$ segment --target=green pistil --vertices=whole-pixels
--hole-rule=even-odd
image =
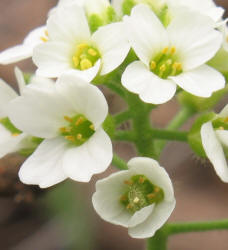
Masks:
[[[99,51],[96,48],[85,43],[82,43],[78,45],[75,53],[72,58],[73,67],[80,70],[86,70],[94,66],[98,59],[101,58]]]
[[[137,211],[141,210],[141,209],[154,203],[158,203],[162,201],[164,198],[164,194],[163,190],[159,187],[154,185],[143,175],[135,175],[137,176],[133,176],[130,180],[127,180],[124,182],[126,186],[127,184],[127,189],[126,193],[123,194],[120,199],[121,204],[123,204],[129,212],[134,213]]]
[[[22,133],[22,132],[15,127],[11,122],[8,117],[7,117],[0,119],[0,123],[10,132],[11,132],[12,136],[17,136]]]
[[[150,62],[150,70],[155,74],[161,78],[163,79],[167,79],[170,76],[176,76],[183,72],[182,68],[182,64],[179,62],[178,61],[178,57],[176,53],[176,48],[174,47],[171,48],[165,47],[162,51],[155,56]]]
[[[71,117],[65,116],[64,118],[66,122],[67,120],[67,126],[60,128],[60,134],[65,137],[65,139],[69,141],[73,144],[77,146],[79,146],[86,142],[95,132],[94,126],[85,116],[81,115],[76,115],[78,116]]]

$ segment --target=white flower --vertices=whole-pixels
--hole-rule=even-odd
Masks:
[[[8,117],[8,108],[11,101],[18,97],[18,94],[6,83],[1,79],[0,80],[0,158],[4,157],[6,155],[28,147],[27,135],[25,133],[21,133],[10,121]],[[15,70],[15,74],[17,79],[20,92],[22,92],[24,87],[25,87],[24,79],[21,71],[17,68]]]
[[[37,45],[42,43],[48,40],[47,34],[45,26],[41,26],[31,31],[27,36],[21,45],[18,45],[14,47],[5,50],[0,53],[0,64],[4,64],[2,65],[14,63],[31,57],[33,53],[33,50]]]
[[[222,110],[220,114],[218,114],[214,120],[206,123],[201,127],[201,136],[203,147],[207,156],[213,165],[216,172],[222,181],[228,183],[228,167],[226,157],[228,157],[228,105],[226,105],[226,107]]]
[[[114,224],[128,228],[128,231],[131,237],[138,238],[145,238],[152,237],[155,233],[167,220],[170,216],[175,206],[176,200],[175,202],[174,193],[171,181],[165,169],[159,166],[158,162],[149,158],[138,157],[131,159],[128,163],[129,170],[118,172],[96,183],[96,191],[92,198],[93,205],[96,211],[101,217],[103,219]]]
[[[37,87],[33,84],[25,88],[21,96],[11,102],[9,110],[9,116],[11,120],[20,130],[37,137],[45,139],[30,157],[25,162],[20,169],[19,176],[22,182],[29,184],[33,184],[38,185],[43,188],[51,186],[69,177],[77,181],[88,182],[93,174],[99,173],[105,171],[112,159],[112,147],[111,140],[102,128],[102,124],[107,116],[108,108],[105,98],[101,91],[93,85],[83,81],[77,77],[71,72],[61,76],[55,84],[46,89]]]
[[[131,17],[125,17],[126,29],[130,42],[140,61],[136,61],[128,66],[122,76],[122,84],[130,91],[139,95],[141,99],[145,102],[156,104],[161,104],[171,99],[175,95],[177,85],[186,91],[194,95],[202,97],[210,97],[213,92],[223,88],[225,85],[225,79],[220,73],[205,64],[208,61],[214,56],[221,46],[222,40],[222,36],[220,32],[213,29],[209,18],[192,12],[184,12],[180,15],[172,20],[171,24],[166,29],[152,11],[146,5],[137,5],[132,11]]]
[[[142,4],[146,4],[151,7],[154,12],[159,16],[159,12],[162,13],[165,9],[165,8],[169,11],[170,11],[171,16],[173,16],[173,12],[176,7],[181,7],[181,6],[189,8],[191,10],[199,12],[201,14],[208,16],[215,22],[216,22],[220,21],[224,13],[224,9],[221,7],[216,6],[213,0],[199,0],[201,1],[195,0],[112,0],[112,3],[117,13],[121,16],[123,15],[123,10],[127,11],[125,10],[133,8],[135,4],[136,5],[142,3]]]
[[[69,69],[73,69],[78,76],[89,81],[91,81],[98,73],[104,75],[112,71],[116,68],[123,62],[129,51],[130,47],[124,31],[122,23],[115,23],[104,26],[98,29],[95,33],[91,34],[84,11],[76,4],[62,8],[58,8],[57,12],[49,17],[47,24],[47,28],[50,40],[45,43],[35,48],[33,58],[34,62],[38,67],[37,74],[46,77],[57,77]]]

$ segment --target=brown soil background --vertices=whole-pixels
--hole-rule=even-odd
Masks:
[[[71,195],[77,197],[80,205],[75,207],[75,214],[72,219],[76,225],[72,230],[71,221],[64,226],[59,216],[48,212],[45,196],[48,192],[55,192],[55,187],[48,190],[42,191],[20,184],[17,179],[16,174],[21,163],[24,159],[16,155],[10,155],[0,161],[0,250],[64,250],[68,249],[77,250],[144,250],[144,241],[129,238],[126,230],[102,221],[93,210],[91,203],[91,196],[94,190],[94,185],[96,180],[113,172],[114,168],[99,176],[93,178],[91,184],[76,184],[71,191]],[[180,143],[170,143],[166,148],[162,158],[161,163],[168,171],[174,183],[177,206],[169,221],[189,221],[223,219],[228,217],[228,185],[221,182],[216,176],[212,167],[209,163],[203,163],[196,160],[188,146]],[[0,51],[6,48],[20,43],[30,30],[45,23],[47,12],[57,2],[44,0],[35,1],[29,0],[0,0]],[[215,231],[206,233],[194,233],[170,237],[168,250],[228,250],[228,231]],[[163,127],[179,109],[175,100],[160,107],[152,113],[151,118],[156,126]],[[13,72],[15,65],[0,66],[0,77],[15,87],[15,80]],[[122,143],[114,144],[116,150],[126,161],[136,154],[130,145]],[[121,109],[123,103],[111,93],[106,93],[108,98],[111,112],[116,112]],[[16,64],[23,70],[30,71],[35,69],[30,60]],[[216,2],[228,8],[228,0]],[[226,97],[216,109],[220,110],[228,99]],[[63,197],[59,196],[60,205],[64,203]],[[88,244],[88,238],[92,238],[92,246]],[[70,246],[73,237],[75,241],[74,246]],[[190,123],[183,127],[190,127]]]

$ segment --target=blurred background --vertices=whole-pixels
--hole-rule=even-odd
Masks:
[[[116,169],[111,168],[104,174],[94,177],[89,184],[83,184],[67,181],[47,190],[41,190],[35,187],[26,186],[19,182],[17,175],[18,170],[21,164],[25,159],[19,155],[11,154],[0,161],[0,250],[136,250],[145,250],[144,241],[129,238],[126,230],[102,221],[94,211],[91,202],[91,198],[96,180],[108,175]],[[169,143],[162,156],[161,165],[165,166],[173,181],[177,203],[176,208],[169,221],[186,221],[209,220],[228,218],[228,185],[223,184],[215,174],[211,165],[207,162],[202,162],[194,156],[191,150],[187,145],[180,143]],[[0,51],[22,42],[27,33],[32,29],[45,23],[48,10],[56,4],[56,0],[41,0],[37,1],[25,0],[0,0]],[[170,237],[168,250],[228,250],[228,231],[184,234]],[[153,111],[151,117],[154,124],[158,127],[164,127],[179,109],[175,99]],[[131,145],[117,142],[114,146],[116,152],[126,160],[134,156],[135,152]],[[0,66],[0,77],[15,87],[14,65]],[[115,113],[121,110],[124,103],[105,89],[111,112]],[[30,59],[17,64],[23,71],[33,72],[35,68]],[[227,97],[215,108],[219,111],[228,102]],[[216,2],[228,9],[228,0],[221,0]],[[191,126],[191,121],[182,128],[187,129]]]

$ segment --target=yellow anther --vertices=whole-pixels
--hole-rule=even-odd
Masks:
[[[44,33],[48,38],[49,35],[48,30],[45,30]]]
[[[140,177],[138,182],[141,184],[143,184],[145,182],[145,178],[144,177]]]
[[[86,70],[92,67],[93,66],[92,62],[88,59],[84,59],[82,60],[81,60],[80,64],[81,70]]]
[[[125,179],[124,184],[132,186],[130,185],[133,185],[133,181],[130,180],[126,180]]]
[[[48,40],[49,39],[43,36],[40,37],[40,38],[43,42],[47,42]]]
[[[95,130],[95,128],[93,124],[92,124],[88,127],[92,130]]]
[[[156,193],[160,191],[160,188],[159,187],[155,187],[154,192]]]
[[[58,130],[61,130],[59,131],[63,133],[67,133],[71,132],[71,129],[70,128],[63,127]]]
[[[157,69],[156,68],[157,65],[155,61],[151,61],[150,64],[150,66],[151,70]]]
[[[77,134],[77,139],[80,140],[82,139],[82,134]]]
[[[166,65],[164,64],[162,65],[161,65],[160,69],[159,67],[160,71],[164,72],[166,69]]]
[[[180,70],[182,69],[182,64],[177,62],[176,62],[172,65],[173,69]]]
[[[77,126],[83,123],[85,120],[83,117],[79,117],[77,121],[75,123],[76,127]]]
[[[79,65],[79,58],[77,56],[73,56],[73,62],[75,67],[78,67]]]
[[[19,136],[19,133],[13,133],[12,136],[15,137]]]
[[[170,54],[175,54],[176,52],[176,48],[174,47],[172,47],[170,51],[172,53]]]
[[[84,59],[88,58],[87,57],[85,54],[81,54],[80,57],[81,60]]]
[[[65,140],[66,139],[70,141],[75,142],[75,137],[73,136],[65,136]]]
[[[77,45],[77,49],[81,51],[82,50],[86,48],[88,48],[88,44],[84,43],[80,43],[82,44]]]
[[[97,55],[97,51],[91,48],[88,50],[88,54],[92,56],[96,56]]]
[[[225,118],[225,123],[228,123],[228,117]]]
[[[166,54],[168,52],[169,48],[167,47],[165,47],[162,51],[163,54]]]
[[[149,194],[146,196],[150,199],[151,199],[155,198],[155,194],[153,193]]]
[[[126,208],[128,209],[128,210],[133,208],[134,207],[130,204],[128,204]]]
[[[217,129],[219,130],[224,130],[224,126],[223,128],[222,126]]]
[[[136,204],[141,200],[137,197],[134,197],[136,198],[132,201]]]
[[[66,116],[64,116],[64,119],[69,122],[72,122],[72,119],[70,117]]]

